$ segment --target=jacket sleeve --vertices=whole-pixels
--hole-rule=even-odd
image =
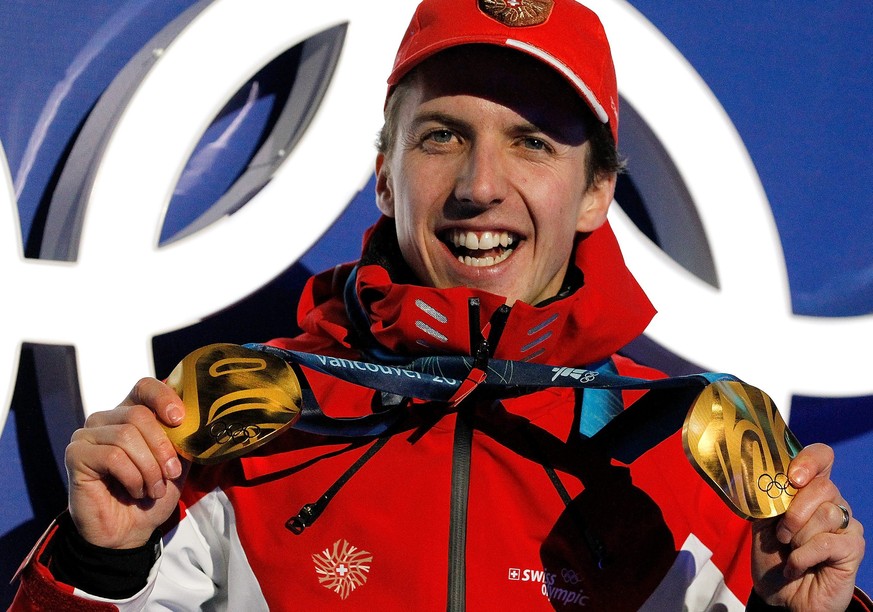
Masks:
[[[144,609],[148,605],[148,609],[202,609],[207,602],[214,604],[221,601],[225,595],[222,589],[226,584],[226,560],[227,547],[209,524],[201,524],[197,518],[213,514],[207,499],[202,508],[188,513],[180,506],[183,518],[165,535],[149,571],[143,587],[129,597],[114,599],[98,596],[82,588],[80,584],[68,584],[53,574],[53,558],[64,539],[62,519],[53,523],[24,561],[17,575],[20,581],[18,592],[10,608],[11,612],[27,611],[106,610],[133,612]],[[92,563],[91,572],[100,572],[101,563],[106,563],[107,576],[115,571],[110,556]]]
[[[86,592],[56,578],[50,569],[57,545],[63,538],[62,527],[57,519],[50,526],[23,562],[16,575],[20,582],[18,590],[9,610],[13,612],[24,611],[51,611],[82,610],[86,611],[111,610],[139,610],[143,608],[154,583],[159,563],[159,551],[146,579],[146,584],[141,590],[129,598],[121,600],[112,600],[91,595]]]
[[[190,490],[183,493],[178,522],[170,529],[165,528],[163,552],[156,581],[147,601],[149,610],[205,609],[254,611],[267,609],[263,593],[237,531],[235,510],[226,492],[219,485],[204,493],[192,494]],[[190,474],[188,484],[194,480]]]

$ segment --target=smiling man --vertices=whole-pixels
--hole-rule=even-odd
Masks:
[[[535,59],[518,51],[483,45],[455,47],[418,66],[389,103],[392,122],[390,142],[384,142],[377,161],[377,201],[381,211],[396,221],[398,240],[403,257],[421,283],[438,288],[472,286],[506,297],[509,304],[519,300],[533,305],[556,295],[563,284],[577,234],[588,234],[604,223],[615,185],[615,173],[605,169],[591,170],[588,131],[595,125],[590,111],[579,104],[579,96],[564,78]]]
[[[664,375],[617,354],[650,322],[654,310],[627,269],[606,219],[621,164],[617,152],[618,93],[609,47],[597,16],[573,0],[425,0],[412,18],[391,73],[376,167],[377,203],[384,216],[365,236],[361,260],[311,278],[299,307],[300,336],[273,340],[271,347],[319,354],[302,373],[304,414],[296,425],[249,453],[217,464],[181,462],[165,430],[196,428],[198,406],[185,406],[174,387],[143,378],[117,408],[91,416],[68,447],[69,505],[26,564],[14,609],[438,610],[547,609],[637,610],[734,610],[782,607],[798,610],[866,609],[853,583],[864,551],[863,529],[829,476],[834,454],[824,445],[800,450],[778,483],[794,497],[784,516],[749,522],[733,513],[686,460],[679,431],[661,432],[657,415],[671,410],[638,391],[619,394],[580,385],[595,370],[654,380]],[[656,432],[645,453],[624,463],[590,433],[635,400],[634,418]],[[510,384],[515,367],[544,363],[552,381],[565,374],[580,386]],[[217,421],[198,432],[220,444],[258,434],[256,428],[232,429]],[[447,400],[432,398],[433,387],[457,383],[439,368],[462,363],[469,376]],[[315,362],[367,373],[370,388],[314,367]],[[220,398],[245,409],[248,388]],[[397,393],[384,390],[392,374],[408,383]],[[215,379],[232,362],[209,366]]]

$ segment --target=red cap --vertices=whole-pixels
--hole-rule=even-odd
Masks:
[[[574,0],[423,0],[418,7],[401,42],[388,83],[390,91],[414,67],[429,57],[448,48],[466,44],[483,43],[515,49],[535,57],[551,67],[567,79],[601,122],[608,123],[617,143],[618,133],[618,95],[614,66],[608,41],[601,22],[594,12]]]

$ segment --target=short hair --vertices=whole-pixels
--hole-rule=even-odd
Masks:
[[[600,121],[580,97],[579,99],[582,106],[586,132],[590,146],[586,161],[586,187],[590,187],[597,178],[619,173],[625,169],[625,162],[619,153],[609,125]],[[417,68],[415,68],[402,78],[389,94],[384,110],[384,122],[376,141],[377,151],[387,157],[397,138],[399,108],[412,86]]]

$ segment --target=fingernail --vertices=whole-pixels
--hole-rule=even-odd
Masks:
[[[165,466],[165,470],[166,474],[169,479],[175,479],[181,475],[182,469],[180,461],[175,456],[166,462]]]
[[[779,526],[776,535],[779,542],[786,545],[790,543],[792,538],[792,534],[790,530],[784,526]]]
[[[790,480],[793,485],[801,487],[806,485],[809,480],[809,471],[805,468],[794,468],[796,469],[790,470],[789,477]]]
[[[183,417],[181,409],[175,404],[170,404],[167,408],[167,416],[171,423],[175,424],[180,423]]]
[[[164,496],[166,492],[166,486],[163,480],[159,480],[159,481],[155,483],[152,487],[152,497],[156,499],[160,498]]]

